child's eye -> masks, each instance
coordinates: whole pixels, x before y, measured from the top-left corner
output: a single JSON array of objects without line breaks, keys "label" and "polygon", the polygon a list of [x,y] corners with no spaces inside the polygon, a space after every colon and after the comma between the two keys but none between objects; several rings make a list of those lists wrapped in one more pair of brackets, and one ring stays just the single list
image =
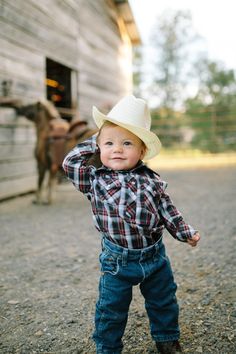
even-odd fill
[{"label": "child's eye", "polygon": [[112,144],[112,142],[111,141],[107,141],[106,143],[105,141],[105,145],[111,146]]},{"label": "child's eye", "polygon": [[126,146],[129,146],[133,144],[131,143],[133,142],[128,141],[124,142],[125,147]]}]

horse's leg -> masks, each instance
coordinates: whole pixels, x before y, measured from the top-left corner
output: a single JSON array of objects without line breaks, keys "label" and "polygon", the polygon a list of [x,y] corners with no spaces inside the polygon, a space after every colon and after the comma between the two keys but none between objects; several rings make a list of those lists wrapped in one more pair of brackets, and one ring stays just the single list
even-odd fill
[{"label": "horse's leg", "polygon": [[50,170],[49,172],[48,189],[48,193],[47,202],[48,204],[52,204],[54,195],[54,191],[57,180],[56,176],[57,172],[57,167],[56,169],[54,165]]},{"label": "horse's leg", "polygon": [[41,204],[42,202],[42,188],[45,175],[46,171],[46,169],[44,165],[39,162],[38,163],[38,184],[36,194],[36,200],[33,202],[36,204]]}]

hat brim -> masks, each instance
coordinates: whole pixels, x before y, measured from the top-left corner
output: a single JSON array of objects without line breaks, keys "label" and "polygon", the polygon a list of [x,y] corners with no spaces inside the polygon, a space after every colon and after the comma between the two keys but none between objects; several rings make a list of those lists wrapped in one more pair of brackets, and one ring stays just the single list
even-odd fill
[{"label": "hat brim", "polygon": [[144,128],[138,127],[128,124],[122,123],[114,119],[109,117],[102,113],[94,106],[93,109],[93,118],[95,123],[100,130],[101,127],[105,121],[108,121],[124,128],[128,130],[132,133],[140,138],[144,143],[147,148],[147,151],[144,158],[146,160],[148,160],[152,158],[157,155],[160,151],[162,145],[158,137],[152,132]]}]

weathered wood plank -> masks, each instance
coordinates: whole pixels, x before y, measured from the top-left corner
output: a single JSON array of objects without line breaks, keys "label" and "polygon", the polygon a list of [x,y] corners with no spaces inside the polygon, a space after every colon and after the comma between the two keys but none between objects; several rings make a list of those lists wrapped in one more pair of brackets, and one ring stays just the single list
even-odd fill
[{"label": "weathered wood plank", "polygon": [[80,94],[81,100],[79,97],[80,116],[89,121],[91,125],[94,125],[92,117],[92,106],[95,105],[99,108],[105,111],[108,108],[112,106],[117,102],[118,98],[122,96],[122,95],[117,93],[115,94],[108,93],[104,90],[100,90],[99,95],[96,89],[88,88],[90,89],[83,93],[81,88],[81,96]]},{"label": "weathered wood plank", "polygon": [[[0,124],[7,124],[8,122],[12,124],[16,124],[17,118],[15,110],[13,108],[1,107],[0,108]],[[32,124],[31,122],[30,124]]]},{"label": "weathered wood plank", "polygon": [[23,79],[28,81],[32,81],[32,77],[35,86],[40,85],[40,87],[45,85],[43,73],[45,66],[45,64],[42,66],[36,68],[29,65],[23,61],[16,60],[16,58],[9,58],[1,56],[1,72],[6,72],[14,79],[16,78],[15,77]]},{"label": "weathered wood plank", "polygon": [[[45,96],[45,85],[42,84],[40,85],[35,84],[33,78],[29,79],[22,78],[18,78],[17,73],[10,73],[6,71],[2,72],[0,67],[0,82],[4,81],[5,80],[11,80],[12,84],[10,90],[11,97],[17,98],[24,99],[24,102],[28,98],[32,99],[37,100],[40,98],[44,98]],[[3,89],[1,84],[0,87],[0,94],[3,95]],[[0,59],[1,61],[1,56]]]},{"label": "weathered wood plank", "polygon": [[25,127],[10,126],[6,127],[7,126],[2,126],[0,129],[0,143],[7,143],[11,142],[12,144],[16,143],[31,142],[35,142],[36,140],[35,131],[30,126],[29,128]]},{"label": "weathered wood plank", "polygon": [[84,68],[90,66],[96,69],[97,67],[97,73],[102,72],[102,73],[104,77],[108,76],[108,73],[111,74],[117,75],[117,68],[119,68],[117,53],[117,51],[116,50],[113,54],[112,51],[105,53],[101,50],[99,49],[95,49],[90,46],[89,45],[84,38],[80,40],[80,48],[81,52],[80,61],[80,71],[83,72]]},{"label": "weathered wood plank", "polygon": [[17,117],[16,112],[13,108],[1,107],[0,108],[0,126],[3,125],[15,125],[23,127],[30,127],[34,129],[35,131],[35,124],[23,116],[18,116]]},{"label": "weathered wood plank", "polygon": [[[117,47],[122,41],[120,35],[119,29],[116,22],[112,21],[108,16],[108,13],[106,9],[103,11],[101,15],[94,17],[94,11],[85,8],[82,12],[80,19],[80,29],[83,35],[85,34],[92,39],[91,35],[93,35],[96,40],[99,39],[99,41],[94,43],[95,45],[98,43],[103,46],[110,48]],[[94,26],[87,28],[87,24],[91,22],[91,20]]]},{"label": "weathered wood plank", "polygon": [[[81,51],[80,61],[79,104],[81,115],[86,116],[88,119],[91,114],[87,104],[88,102],[102,106],[106,106],[111,104],[123,95],[131,91],[132,80],[131,75],[127,76],[128,66],[131,62],[131,51],[129,47],[124,48],[124,44],[122,41],[118,27],[115,21],[115,15],[113,11],[111,18],[111,9],[103,2],[98,2],[88,1],[86,7],[81,11],[79,44]],[[93,21],[93,28],[87,28],[87,23]],[[96,20],[93,19],[95,11],[97,13]]]},{"label": "weathered wood plank", "polygon": [[34,157],[34,148],[36,140],[36,136],[35,125],[24,117],[18,117],[14,109],[10,108],[1,108],[0,109],[0,188],[0,199],[6,198],[30,191],[35,190],[37,177],[36,166],[36,161]]},{"label": "weathered wood plank", "polygon": [[[31,99],[30,101],[35,100],[33,101],[37,101],[41,98],[45,98],[45,86],[42,84],[33,86],[33,82],[28,79],[20,78],[16,77],[16,75],[13,77],[7,73],[2,73],[0,70],[0,81],[6,80],[10,80],[11,82],[10,91],[10,95],[8,95],[9,97],[18,99],[19,98],[14,96],[20,96],[19,99],[22,99],[22,96],[25,96],[25,100],[24,98],[22,102],[29,101],[27,98]],[[1,85],[0,88],[1,90]]]},{"label": "weathered wood plank", "polygon": [[46,28],[54,28],[56,32],[64,33],[65,37],[69,34],[73,36],[77,36],[77,21],[73,18],[65,11],[61,10],[61,3],[57,1],[50,0],[50,10],[48,1],[41,0],[40,2],[36,1],[20,1],[8,0],[4,7],[9,7],[13,10],[19,13],[23,16]]},{"label": "weathered wood plank", "polygon": [[8,143],[4,144],[0,144],[0,169],[1,167],[1,161],[6,159],[7,158],[9,160],[19,158],[23,158],[27,159],[31,158],[34,159],[34,155],[35,143],[33,142],[27,142],[27,144],[24,142],[23,144],[19,144],[13,143],[15,144]]},{"label": "weathered wood plank", "polygon": [[[120,37],[114,38],[115,37],[110,38],[109,36],[109,32],[101,31],[100,26],[103,26],[103,24],[98,22],[95,20],[93,20],[93,25],[92,29],[86,30],[86,23],[82,24],[82,22],[80,25],[81,37],[85,39],[89,44],[92,48],[99,48],[105,53],[109,53],[117,49],[122,42],[121,43]],[[87,21],[92,20],[89,16],[87,20]],[[112,35],[111,32],[110,35]]]},{"label": "weathered wood plank", "polygon": [[[69,18],[67,20],[67,29],[63,34],[63,22],[61,25],[61,20],[53,14],[51,9],[46,11],[39,12],[40,19],[35,15],[36,8],[34,8],[34,11],[30,11],[30,1],[20,3],[16,2],[8,3],[10,2],[5,2],[1,14],[2,18],[6,20],[13,25],[19,29],[23,30],[27,32],[32,36],[34,36],[38,39],[47,40],[44,36],[47,32],[50,38],[56,39],[56,37],[59,42],[61,40],[57,36],[58,34],[62,37],[66,38],[69,41],[76,37],[76,31],[72,32],[68,22]],[[56,8],[52,10],[56,11]]]},{"label": "weathered wood plank", "polygon": [[36,25],[32,23],[32,28],[28,28],[28,24],[28,22],[25,24],[27,28],[24,28],[25,17],[22,20],[18,13],[13,13],[11,20],[0,18],[1,36],[6,39],[15,42],[15,41],[24,47],[32,50],[36,52],[40,49],[41,53],[61,63],[73,68],[77,68],[77,60],[78,56],[77,47],[77,38],[73,38],[62,36],[58,33],[52,30],[47,30],[42,27]]},{"label": "weathered wood plank", "polygon": [[43,56],[37,52],[31,52],[33,51],[18,45],[17,43],[13,43],[7,40],[1,36],[0,39],[0,46],[1,50],[0,55],[3,58],[8,58],[16,61],[16,57],[17,58],[17,62],[22,62],[26,65],[37,70],[42,69],[40,70],[44,70],[45,64],[45,60]]},{"label": "weathered wood plank", "polygon": [[7,180],[0,182],[0,200],[15,196],[20,194],[29,192],[34,191],[36,190],[37,182],[37,178],[36,174],[31,176],[25,176],[21,178],[11,180]]},{"label": "weathered wood plank", "polygon": [[36,173],[36,161],[32,159],[28,160],[24,159],[19,159],[17,160],[9,160],[1,163],[0,178],[0,182],[3,180],[19,177],[31,175]]}]

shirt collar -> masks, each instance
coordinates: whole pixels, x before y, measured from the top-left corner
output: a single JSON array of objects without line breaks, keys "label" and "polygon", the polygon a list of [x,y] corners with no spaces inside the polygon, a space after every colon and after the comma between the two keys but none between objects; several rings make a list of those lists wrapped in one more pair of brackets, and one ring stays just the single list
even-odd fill
[{"label": "shirt collar", "polygon": [[103,165],[96,170],[99,171],[104,171],[102,170],[106,171],[115,172],[125,173],[130,172],[128,173],[133,172],[134,172],[141,169],[142,168],[147,166],[142,162],[144,161],[139,160],[139,161],[135,167],[133,169],[129,170],[117,170],[115,171],[110,168],[107,167]]}]

